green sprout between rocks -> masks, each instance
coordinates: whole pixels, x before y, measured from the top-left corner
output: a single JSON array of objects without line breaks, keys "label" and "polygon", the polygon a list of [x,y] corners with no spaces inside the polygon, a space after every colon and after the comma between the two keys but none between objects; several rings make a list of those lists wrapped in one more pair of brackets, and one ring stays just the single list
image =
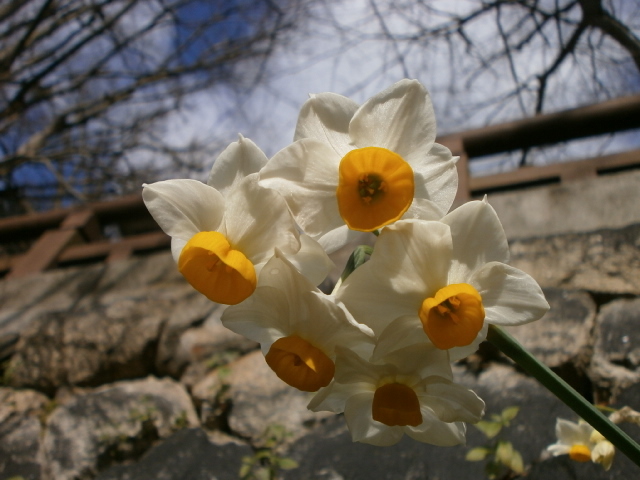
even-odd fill
[{"label": "green sprout between rocks", "polygon": [[298,463],[293,459],[279,456],[277,451],[284,443],[286,439],[292,435],[283,425],[277,424],[272,424],[267,427],[261,438],[261,447],[256,448],[253,455],[243,457],[239,475],[240,480],[276,480],[279,470],[290,470],[298,467]]},{"label": "green sprout between rocks", "polygon": [[524,466],[521,454],[513,448],[511,442],[498,438],[498,436],[504,427],[508,427],[519,411],[518,407],[513,406],[505,409],[499,414],[495,414],[491,415],[490,420],[484,420],[479,422],[475,425],[487,438],[488,443],[484,446],[480,447],[475,447],[468,451],[465,457],[466,461],[487,461],[485,468],[485,473],[489,479],[508,476],[512,474],[520,475],[524,473]]}]

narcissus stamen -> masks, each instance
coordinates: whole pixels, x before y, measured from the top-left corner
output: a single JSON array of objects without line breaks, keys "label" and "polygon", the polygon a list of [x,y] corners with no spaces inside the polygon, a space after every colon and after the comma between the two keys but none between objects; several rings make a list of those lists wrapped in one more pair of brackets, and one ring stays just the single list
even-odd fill
[{"label": "narcissus stamen", "polygon": [[433,344],[440,349],[447,349],[471,344],[483,326],[485,314],[481,296],[473,286],[464,283],[450,285],[439,290],[434,297],[425,299],[419,311],[419,315],[425,332]]},{"label": "narcissus stamen", "polygon": [[389,383],[377,388],[374,394],[372,409],[372,415],[373,419],[389,426],[419,426],[422,422],[422,418],[419,401],[414,390],[406,385],[398,383]]},{"label": "narcissus stamen", "polygon": [[322,351],[306,340],[296,335],[283,337],[274,342],[265,357],[268,365],[275,372],[278,377],[291,386],[303,391],[314,392],[328,385],[333,378],[335,371],[334,362]]},{"label": "narcissus stamen", "polygon": [[336,192],[340,214],[349,228],[361,231],[374,231],[401,218],[413,201],[414,193],[414,177],[412,168],[401,156],[389,150],[378,147],[366,147],[350,151],[342,158],[339,169],[339,184]]},{"label": "narcissus stamen", "polygon": [[575,461],[582,462],[587,462],[591,460],[591,452],[589,448],[585,445],[581,444],[576,444],[571,447],[569,453],[570,458]]},{"label": "narcissus stamen", "polygon": [[199,232],[190,239],[181,252],[177,267],[181,273],[194,288],[211,300],[218,303],[234,305],[248,298],[255,291],[257,280],[254,266],[241,251],[233,249],[225,237],[220,232]]}]

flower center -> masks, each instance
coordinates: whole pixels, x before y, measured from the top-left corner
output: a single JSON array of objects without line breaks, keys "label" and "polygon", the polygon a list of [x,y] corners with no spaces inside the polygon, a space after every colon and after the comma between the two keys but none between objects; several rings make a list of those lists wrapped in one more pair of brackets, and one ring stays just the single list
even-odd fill
[{"label": "flower center", "polygon": [[580,462],[587,462],[591,460],[591,452],[589,448],[585,445],[581,444],[575,444],[570,448],[569,455],[572,460]]},{"label": "flower center", "polygon": [[257,281],[254,266],[241,251],[233,249],[225,237],[218,232],[199,232],[190,239],[181,252],[178,263],[178,268],[180,272],[194,288],[211,300],[218,303],[234,305],[248,298],[255,290]]},{"label": "flower center", "polygon": [[481,296],[473,286],[464,283],[450,285],[439,290],[434,297],[425,299],[419,311],[419,315],[425,332],[433,344],[438,348],[444,350],[459,346],[465,346],[471,344],[483,326],[485,315]]},{"label": "flower center", "polygon": [[328,385],[333,378],[335,371],[334,362],[322,351],[297,335],[283,337],[274,342],[265,357],[267,363],[280,379],[291,386],[303,391],[314,392]]},{"label": "flower center", "polygon": [[339,184],[336,192],[340,215],[350,229],[362,231],[373,231],[401,218],[413,201],[414,191],[414,179],[412,167],[399,155],[389,150],[378,147],[366,147],[348,152],[341,160],[339,168]]},{"label": "flower center", "polygon": [[373,419],[388,426],[419,426],[422,422],[422,416],[420,410],[420,405],[415,391],[411,388],[403,384],[397,383],[389,383],[377,388],[374,394],[372,409],[372,415]]}]

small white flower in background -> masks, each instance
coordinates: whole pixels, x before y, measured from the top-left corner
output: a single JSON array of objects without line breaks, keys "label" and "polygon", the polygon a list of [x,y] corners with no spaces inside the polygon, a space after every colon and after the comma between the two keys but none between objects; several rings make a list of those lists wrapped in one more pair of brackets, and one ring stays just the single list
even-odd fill
[{"label": "small white flower in background", "polygon": [[298,223],[305,232],[318,240],[330,254],[354,238],[354,231],[374,231],[401,218],[440,219],[449,209],[457,191],[457,171],[450,150],[436,143],[436,122],[428,92],[418,81],[405,79],[374,96],[360,106],[348,98],[332,93],[313,94],[301,109],[293,143],[276,154],[260,172],[261,184],[282,193]]},{"label": "small white flower in background", "polygon": [[347,349],[339,348],[336,363],[335,379],[327,388],[320,391],[309,404],[308,408],[315,411],[343,412],[353,440],[379,446],[388,446],[397,443],[405,434],[418,441],[441,446],[451,446],[465,443],[466,428],[464,422],[476,423],[484,413],[484,402],[473,392],[453,382],[448,353],[423,344],[396,351],[384,358],[382,362],[374,364],[369,362]]},{"label": "small white flower in background", "polygon": [[557,442],[547,447],[547,450],[555,456],[564,455],[568,455],[572,460],[580,462],[586,462],[590,461],[601,464],[605,470],[610,470],[615,452],[613,445],[603,436],[590,425],[583,421],[577,423],[558,418],[556,424],[556,432]]},{"label": "small white flower in background", "polygon": [[[143,198],[146,206],[160,227],[171,237],[171,250],[180,271],[194,288],[216,303],[237,304],[252,294],[256,287],[259,271],[278,247],[313,283],[320,284],[333,265],[318,243],[306,236],[299,234],[294,220],[281,196],[274,191],[258,186],[257,176],[250,171],[263,162],[259,157],[265,155],[253,144],[242,138],[237,144],[232,144],[220,157],[223,161],[213,168],[220,173],[209,180],[223,189],[224,195],[214,187],[195,180],[181,179],[163,181],[143,186]],[[253,167],[243,173],[239,167],[251,163],[251,157],[257,157]]]},{"label": "small white flower in background", "polygon": [[333,378],[336,349],[338,345],[348,348],[368,359],[374,347],[374,333],[366,326],[356,323],[346,309],[331,296],[325,295],[300,274],[277,250],[274,256],[261,271],[256,292],[244,302],[226,309],[222,316],[223,325],[235,332],[260,343],[263,353],[270,368],[286,383],[303,391],[314,392],[328,385]]},{"label": "small white flower in background", "polygon": [[378,349],[388,351],[392,347],[399,348],[421,342],[429,342],[441,349],[449,349],[453,360],[464,357],[474,351],[486,335],[488,324],[505,325],[518,325],[539,319],[549,308],[540,287],[529,275],[507,264],[509,253],[505,234],[494,210],[485,200],[467,203],[448,214],[440,221],[402,220],[384,229],[378,238],[371,259],[353,272],[342,285],[337,294],[357,320],[368,325],[381,337],[373,359],[379,358]]}]

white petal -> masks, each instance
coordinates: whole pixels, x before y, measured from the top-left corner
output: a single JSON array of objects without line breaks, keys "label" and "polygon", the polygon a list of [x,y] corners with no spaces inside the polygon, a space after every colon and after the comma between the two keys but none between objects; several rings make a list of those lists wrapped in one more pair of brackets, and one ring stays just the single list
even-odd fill
[{"label": "white petal", "polygon": [[442,221],[450,226],[453,240],[453,263],[449,278],[449,283],[467,283],[470,273],[487,263],[495,261],[505,263],[509,260],[509,251],[506,236],[495,210],[485,201],[471,201],[459,207],[444,217]]},{"label": "white petal", "polygon": [[357,242],[361,244],[365,242],[364,237],[371,234],[368,232],[363,232],[351,230],[345,225],[340,226],[318,237],[317,240],[327,254],[333,253],[346,245],[353,244]]},{"label": "white petal", "polygon": [[387,374],[391,374],[394,370],[391,366],[382,366],[374,365],[364,360],[352,351],[345,348],[336,347],[337,356],[336,359],[336,364],[335,381],[343,384],[356,383],[369,385],[370,391],[374,392],[378,382],[381,377]]},{"label": "white petal", "polygon": [[439,205],[432,201],[424,198],[414,198],[409,208],[402,217],[402,219],[417,219],[431,221],[439,221],[447,211],[443,212]]},{"label": "white petal", "polygon": [[546,450],[550,452],[553,456],[566,455],[570,454],[571,446],[563,444],[552,444],[547,447]]},{"label": "white petal", "polygon": [[594,429],[588,423],[576,423],[564,419],[558,418],[556,422],[556,435],[560,443],[570,446],[577,444],[589,445],[591,435]]},{"label": "white petal", "polygon": [[294,137],[294,141],[306,138],[310,138],[329,144],[341,159],[354,146],[350,145],[349,128],[349,123],[359,106],[357,103],[346,97],[333,93],[322,93],[311,96],[302,107],[299,115]]},{"label": "white petal", "polygon": [[374,421],[372,417],[372,411],[373,393],[366,392],[350,396],[346,402],[344,411],[345,419],[354,442],[357,441],[380,446],[389,446],[398,442],[403,437],[403,431],[402,427],[390,427],[378,422]]},{"label": "white petal", "polygon": [[438,289],[446,286],[446,282],[452,248],[449,227],[439,222],[430,222],[403,220],[383,230],[376,242],[375,248],[370,260],[352,273],[343,284],[337,294],[357,320],[368,325],[378,334],[394,320],[400,316],[417,314],[425,298],[433,296]]},{"label": "white petal", "polygon": [[379,276],[375,265],[371,260],[355,270],[340,287],[336,295],[345,305],[357,321],[369,326],[378,334],[384,330],[390,322],[398,316],[410,315],[416,312],[419,306],[422,296],[411,291],[408,295],[399,294],[392,289],[388,277],[384,277],[384,272]]},{"label": "white petal", "polygon": [[412,376],[416,376],[422,378],[435,376],[442,378],[451,380],[453,377],[448,351],[435,348],[432,344],[424,342],[393,350],[385,355],[382,360],[397,367],[398,373]]},{"label": "white petal", "polygon": [[259,147],[252,141],[239,134],[239,140],[230,144],[217,158],[211,170],[207,184],[214,187],[224,195],[226,191],[247,176],[253,174],[257,174],[266,164],[268,159]]},{"label": "white petal", "polygon": [[397,153],[409,162],[415,157],[423,157],[427,155],[435,140],[436,132],[435,114],[427,91],[418,81],[404,79],[376,95],[363,104],[354,115],[349,128],[352,141],[359,148],[373,146],[385,148]]},{"label": "white petal", "polygon": [[422,327],[422,323],[417,315],[405,315],[393,320],[379,335],[378,340],[371,359],[372,362],[379,362],[383,360],[385,356],[395,351],[408,346],[419,344],[430,343]]},{"label": "white petal", "polygon": [[224,218],[224,233],[232,246],[242,252],[254,265],[268,261],[274,253],[276,247],[286,254],[298,252],[300,243],[296,225],[281,196],[276,192],[258,185],[257,178],[249,177],[240,182],[236,188],[228,190],[226,197],[227,207]]},{"label": "white petal", "polygon": [[[405,431],[412,439],[425,443],[440,446],[445,446],[464,445],[466,440],[465,434],[467,429],[464,424],[460,422],[452,423],[445,423],[434,418],[417,427],[405,427]],[[423,419],[425,415],[423,412]]]},{"label": "white petal", "polygon": [[371,357],[371,362],[386,362],[394,364],[403,372],[412,372],[422,377],[433,375],[448,378],[452,378],[449,356],[447,351],[435,348],[423,330],[420,318],[416,315],[407,315],[396,319],[378,336],[378,341]]},{"label": "white petal", "polygon": [[299,251],[286,257],[296,268],[303,275],[314,285],[319,285],[326,278],[328,274],[335,266],[325,251],[319,243],[306,235],[301,235],[300,240],[301,246]]},{"label": "white petal", "polygon": [[171,240],[171,251],[173,259],[177,262],[179,261],[180,255],[184,247],[188,242],[188,240],[180,238],[174,237]]},{"label": "white petal", "polygon": [[445,422],[453,422],[462,421],[472,423],[478,422],[482,417],[484,413],[485,403],[472,391],[460,385],[450,381],[434,381],[431,379],[427,379],[425,393],[417,393],[421,404],[427,405],[432,409],[439,419]]},{"label": "white petal", "polygon": [[221,194],[216,190],[196,180],[183,179],[163,181],[144,186],[142,194],[146,206],[153,217],[165,233],[184,242],[172,242],[172,252],[179,254],[183,246],[192,236],[201,231],[215,231],[219,229],[224,214],[225,202]]},{"label": "white petal", "polygon": [[316,393],[307,406],[308,409],[315,412],[324,411],[329,411],[335,413],[343,413],[346,401],[350,396],[359,392],[359,384],[339,384],[333,381],[326,387],[321,389]]},{"label": "white petal", "polygon": [[592,451],[591,457],[593,462],[600,463],[603,467],[605,471],[610,470],[613,460],[615,454],[615,450],[613,445],[609,441],[605,440],[598,442]]},{"label": "white petal", "polygon": [[254,341],[260,343],[263,354],[268,352],[273,342],[280,338],[288,335],[291,329],[290,324],[291,315],[289,302],[284,292],[270,286],[265,286],[257,288],[249,298],[238,304],[226,308],[221,317],[222,324],[227,328]]},{"label": "white petal", "polygon": [[[448,212],[455,198],[458,187],[458,175],[456,164],[458,157],[452,157],[451,153],[448,148],[436,143],[426,156],[415,158],[410,164],[414,172],[415,190],[414,194],[416,199],[428,200],[436,205],[439,213],[438,220]],[[433,218],[424,218],[430,220]]]},{"label": "white petal", "polygon": [[298,321],[298,327],[301,332],[306,334],[309,340],[322,347],[323,351],[333,358],[337,347],[345,348],[364,359],[368,359],[373,351],[375,343],[375,337],[371,329],[364,325],[357,323],[346,309],[342,303],[336,301],[335,297],[326,295],[319,291],[307,292],[305,298],[309,311],[308,318]]},{"label": "white petal", "polygon": [[338,167],[341,159],[328,145],[313,139],[302,139],[290,145],[276,154],[260,172],[260,185],[280,191],[296,220],[305,233],[315,238],[345,224],[339,213],[336,192],[339,178]]},{"label": "white petal", "polygon": [[434,292],[445,286],[452,253],[452,240],[449,227],[439,222],[433,222],[417,220],[402,220],[384,229],[377,240],[371,260],[376,262],[376,267],[391,277],[394,289],[399,292],[414,292],[423,295],[428,292]]},{"label": "white petal", "polygon": [[533,278],[520,270],[505,264],[497,262],[491,262],[482,267],[471,276],[469,283],[477,289],[481,296],[486,315],[485,322],[498,325],[519,325],[539,319],[549,310],[549,305],[544,296],[543,292]]},{"label": "white petal", "polygon": [[[357,352],[368,358],[373,350],[374,342],[373,332],[366,327],[356,323],[351,316],[341,304],[336,303],[335,298],[322,293],[303,276],[278,251],[261,270],[258,281],[258,286],[253,296],[237,306],[227,309],[225,319],[230,329],[260,342],[265,353],[271,347],[263,344],[270,339],[293,335],[297,335],[307,340],[333,359],[338,345]],[[258,329],[268,331],[265,333],[253,331]]]}]

